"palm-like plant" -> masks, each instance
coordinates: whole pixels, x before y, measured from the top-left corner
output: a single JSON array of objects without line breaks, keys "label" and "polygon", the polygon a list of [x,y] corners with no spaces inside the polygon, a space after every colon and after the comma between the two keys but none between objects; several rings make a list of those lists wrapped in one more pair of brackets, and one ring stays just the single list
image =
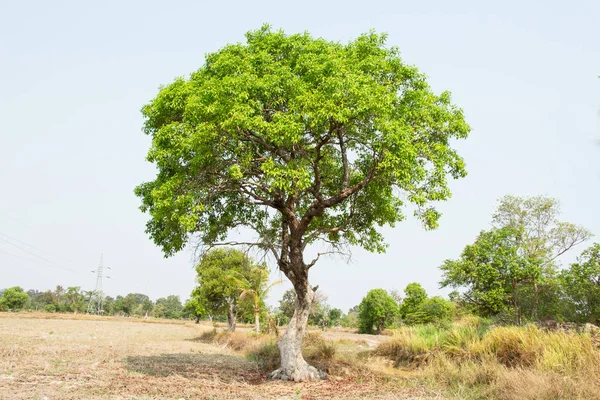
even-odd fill
[{"label": "palm-like plant", "polygon": [[228,277],[236,282],[240,291],[239,299],[243,301],[252,301],[254,308],[255,324],[254,328],[255,332],[260,332],[260,322],[259,317],[261,304],[266,297],[270,289],[276,285],[282,283],[280,279],[269,284],[269,270],[263,266],[252,266],[246,274],[235,274]]}]

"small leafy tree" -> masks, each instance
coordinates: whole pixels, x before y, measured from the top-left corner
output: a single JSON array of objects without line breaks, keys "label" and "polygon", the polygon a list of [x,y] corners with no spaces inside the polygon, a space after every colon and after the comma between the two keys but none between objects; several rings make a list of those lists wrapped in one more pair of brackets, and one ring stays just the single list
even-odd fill
[{"label": "small leafy tree", "polygon": [[[397,49],[385,47],[386,36],[370,32],[345,45],[304,34],[288,35],[265,26],[246,35],[247,43],[230,45],[206,57],[206,63],[186,80],[182,78],[162,88],[156,98],[143,108],[145,133],[153,138],[147,159],[157,166],[157,179],[137,186],[136,193],[142,200],[141,210],[151,215],[146,230],[167,256],[182,250],[192,237],[207,246],[234,244],[256,246],[270,253],[280,269],[293,284],[297,297],[295,311],[285,332],[278,342],[281,366],[271,377],[297,381],[316,379],[325,376],[304,361],[301,345],[314,295],[308,279],[309,271],[318,261],[320,254],[312,260],[304,260],[305,249],[325,240],[336,252],[348,245],[359,245],[370,251],[383,252],[387,246],[378,228],[404,220],[403,204],[415,204],[415,214],[427,228],[436,228],[440,214],[430,204],[449,199],[448,176],[459,178],[466,176],[464,161],[451,146],[452,139],[466,138],[470,128],[465,122],[462,111],[453,105],[449,93],[435,94],[417,69],[402,62]],[[256,240],[242,243],[227,241],[228,233],[241,226],[256,232]]]},{"label": "small leafy tree", "polygon": [[[244,252],[231,248],[217,248],[205,253],[200,262],[196,267],[198,286],[192,293],[192,297],[197,299],[211,315],[227,315],[228,331],[235,331],[236,327],[240,289],[240,282],[250,282],[254,285],[251,275],[253,268],[259,268]],[[232,280],[234,276],[238,278]]]},{"label": "small leafy tree", "polygon": [[199,322],[201,318],[207,315],[206,309],[200,301],[196,298],[192,298],[187,300],[184,306],[183,310],[184,315],[190,317],[194,319],[196,323],[200,323]]},{"label": "small leafy tree", "polygon": [[403,318],[406,318],[410,314],[416,312],[419,306],[426,300],[428,296],[424,288],[418,283],[409,283],[404,290],[405,296],[400,306],[400,313]]},{"label": "small leafy tree", "polygon": [[16,286],[4,290],[1,298],[0,296],[0,310],[4,309],[16,311],[22,309],[27,302],[29,297],[20,286]]},{"label": "small leafy tree", "polygon": [[369,291],[360,303],[358,316],[359,322],[359,331],[362,333],[373,333],[373,326],[376,326],[376,333],[380,334],[386,325],[390,323],[398,314],[398,307],[394,299],[383,289],[374,289]]},{"label": "small leafy tree", "polygon": [[252,303],[254,310],[254,329],[256,333],[260,332],[260,319],[261,305],[264,305],[264,302],[271,288],[276,285],[283,282],[279,280],[275,281],[269,284],[269,270],[263,265],[253,265],[246,273],[246,275],[239,273],[230,276],[236,283],[240,292],[239,300],[248,300]]}]

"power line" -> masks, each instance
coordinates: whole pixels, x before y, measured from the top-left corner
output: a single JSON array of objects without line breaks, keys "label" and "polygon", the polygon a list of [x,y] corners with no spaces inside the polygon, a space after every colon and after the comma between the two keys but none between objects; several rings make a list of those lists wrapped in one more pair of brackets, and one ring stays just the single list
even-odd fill
[{"label": "power line", "polygon": [[0,236],[0,240],[1,240],[23,251],[40,259],[45,262],[50,266],[61,269],[76,273],[82,273],[79,271],[77,271],[63,266],[38,255],[8,240],[1,237]]},{"label": "power line", "polygon": [[49,256],[53,256],[53,255],[46,251],[37,247],[20,240],[16,238],[1,232],[0,231],[0,236],[3,236],[9,239],[10,240],[15,241],[21,244],[36,250],[40,252],[44,253]]}]

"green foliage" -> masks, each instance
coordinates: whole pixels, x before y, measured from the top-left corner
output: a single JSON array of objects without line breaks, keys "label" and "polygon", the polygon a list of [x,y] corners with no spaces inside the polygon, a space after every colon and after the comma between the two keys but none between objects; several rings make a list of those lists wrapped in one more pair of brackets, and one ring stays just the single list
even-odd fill
[{"label": "green foliage", "polygon": [[[462,111],[452,104],[449,93],[434,94],[417,69],[402,62],[397,48],[385,48],[386,36],[370,32],[345,45],[313,38],[308,33],[288,35],[264,27],[246,34],[246,43],[229,45],[205,57],[207,62],[187,79],[180,78],[163,88],[143,109],[145,133],[151,136],[152,144],[147,157],[158,169],[157,179],[139,185],[134,192],[142,199],[141,210],[150,214],[147,231],[168,256],[183,248],[193,234],[206,245],[225,239],[231,228],[245,226],[258,232],[262,246],[275,250],[273,243],[280,240],[282,229],[295,230],[307,245],[323,238],[334,244],[343,242],[379,252],[385,250],[384,238],[375,227],[394,224],[405,218],[401,208],[406,200],[416,206],[415,214],[427,228],[435,228],[440,215],[430,203],[450,198],[446,177],[460,178],[466,175],[463,160],[450,145],[451,139],[465,139],[470,129],[464,120]],[[284,242],[279,244],[298,250],[303,243]]]},{"label": "green foliage", "polygon": [[536,281],[540,276],[539,263],[530,260],[521,255],[515,236],[515,230],[509,227],[487,231],[482,231],[473,245],[466,246],[459,260],[446,260],[440,268],[443,273],[442,287],[466,287],[463,297],[478,315],[486,316],[495,315],[519,303],[515,289],[527,282]]},{"label": "green foliage", "polygon": [[232,248],[217,248],[205,253],[196,268],[198,285],[192,292],[192,298],[196,300],[199,307],[205,312],[217,318],[226,316],[232,327],[240,310],[250,321],[254,321],[254,314],[264,308],[264,299],[270,287],[268,280],[269,274],[266,266],[257,264],[243,252]]},{"label": "green foliage", "polygon": [[579,322],[588,322],[596,324],[600,324],[600,243],[595,243],[581,254],[576,263],[571,264],[569,268],[561,272],[560,279],[564,292],[565,298],[562,304],[566,303],[571,306],[565,311],[566,316],[571,320]]},{"label": "green foliage", "polygon": [[359,329],[361,333],[372,333],[374,325],[378,334],[388,325],[393,321],[393,318],[397,316],[399,311],[396,303],[393,298],[383,289],[371,289],[362,300],[359,306],[358,320],[359,318]]},{"label": "green foliage", "polygon": [[341,309],[335,308],[333,308],[329,310],[328,317],[328,323],[330,326],[334,326],[338,324],[343,315],[343,313]]},{"label": "green foliage", "polygon": [[160,298],[156,300],[153,312],[154,316],[159,318],[163,318],[176,319],[181,318],[183,309],[179,296],[171,295],[166,298]]},{"label": "green foliage", "polygon": [[408,324],[435,324],[442,325],[447,324],[452,321],[455,314],[453,304],[449,301],[438,296],[429,298],[422,301],[414,312],[406,314],[406,320]]},{"label": "green foliage", "polygon": [[279,309],[280,313],[284,315],[288,320],[292,318],[295,309],[296,295],[294,289],[288,289],[283,295],[279,302]]},{"label": "green foliage", "polygon": [[82,311],[84,307],[84,300],[85,300],[80,287],[68,287],[64,295],[67,301],[66,303],[66,307],[68,311],[75,312]]},{"label": "green foliage", "polygon": [[[311,325],[322,325],[323,322],[330,323],[328,313],[330,312],[329,307],[326,301],[326,297],[323,292],[317,291],[310,307],[308,323]],[[294,289],[288,289],[283,295],[279,302],[279,312],[283,318],[279,321],[289,321],[294,314],[296,302],[296,294]]]},{"label": "green foliage", "polygon": [[[428,296],[424,288],[418,283],[409,283],[404,290],[405,296],[400,306],[400,312],[403,318],[406,318],[410,314],[416,312],[420,305],[426,300]],[[399,298],[396,294],[395,299]]]},{"label": "green foliage", "polygon": [[473,311],[482,316],[513,314],[515,321],[520,322],[524,319],[555,318],[560,314],[560,289],[556,271],[557,267],[556,261],[558,257],[589,238],[591,234],[585,229],[557,219],[560,213],[558,201],[541,196],[524,198],[511,196],[507,196],[501,199],[497,210],[493,217],[493,228],[489,231],[482,231],[473,245],[467,245],[458,260],[446,260],[440,268],[443,272],[442,287],[465,288],[462,299]]},{"label": "green foliage", "polygon": [[121,310],[124,314],[132,316],[144,316],[148,314],[152,311],[154,306],[152,302],[147,295],[139,293],[131,293],[121,299],[117,298],[117,301],[121,300],[120,301]]},{"label": "green foliage", "polygon": [[185,304],[182,312],[183,316],[188,318],[192,318],[199,322],[199,320],[207,315],[207,311],[200,300],[196,298],[192,298],[187,300]]},{"label": "green foliage", "polygon": [[18,310],[22,309],[27,302],[29,297],[20,286],[16,286],[4,290],[1,298],[0,296],[0,310]]}]

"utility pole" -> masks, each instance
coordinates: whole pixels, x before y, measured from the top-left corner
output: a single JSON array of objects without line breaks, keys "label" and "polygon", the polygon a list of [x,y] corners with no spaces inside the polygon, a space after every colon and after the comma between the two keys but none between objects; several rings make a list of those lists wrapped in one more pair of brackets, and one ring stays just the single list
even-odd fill
[{"label": "utility pole", "polygon": [[[103,254],[101,254],[99,266],[96,270],[90,271],[96,274],[96,284],[95,289],[92,293],[88,304],[87,313],[90,314],[96,314],[100,315],[104,312],[103,307],[104,300],[103,285],[103,276],[104,268],[110,269],[110,267],[104,267],[103,262]],[[106,276],[107,279],[111,277]]]}]

